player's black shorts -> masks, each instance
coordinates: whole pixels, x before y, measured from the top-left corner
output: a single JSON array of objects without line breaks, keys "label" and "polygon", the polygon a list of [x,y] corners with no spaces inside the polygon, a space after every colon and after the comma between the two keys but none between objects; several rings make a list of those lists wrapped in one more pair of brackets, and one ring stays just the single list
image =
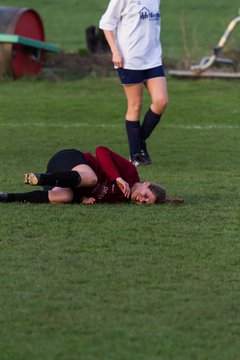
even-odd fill
[{"label": "player's black shorts", "polygon": [[142,83],[150,79],[158,77],[165,77],[165,75],[164,70],[162,65],[156,67],[144,70],[134,70],[122,68],[118,68],[117,70],[120,80],[123,85],[130,85]]},{"label": "player's black shorts", "polygon": [[[84,155],[81,151],[74,149],[66,149],[58,152],[50,158],[49,163],[48,161],[46,173],[58,172],[65,171],[69,171],[76,166],[81,164],[85,164],[88,165]],[[78,202],[82,195],[81,193],[81,189],[74,189],[74,200]],[[46,191],[52,190],[51,189],[55,186],[49,186],[47,185],[42,188]]]},{"label": "player's black shorts", "polygon": [[54,155],[50,159],[48,163],[46,173],[65,171],[67,171],[71,170],[76,166],[82,164],[88,164],[83,153],[81,151],[74,149],[66,149],[58,152]]}]

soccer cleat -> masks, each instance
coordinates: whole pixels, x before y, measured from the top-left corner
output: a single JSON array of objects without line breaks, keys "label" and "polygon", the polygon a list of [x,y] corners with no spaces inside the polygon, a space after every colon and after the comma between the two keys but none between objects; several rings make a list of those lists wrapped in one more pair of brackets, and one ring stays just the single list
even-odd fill
[{"label": "soccer cleat", "polygon": [[142,141],[141,144],[141,151],[140,153],[145,161],[145,165],[150,165],[152,162],[151,158],[147,150],[146,142],[144,141]]},{"label": "soccer cleat", "polygon": [[1,192],[0,193],[0,202],[6,202],[7,200],[7,193]]},{"label": "soccer cleat", "polygon": [[134,154],[130,160],[130,161],[135,167],[140,166],[149,165],[149,162],[141,155],[143,154]]},{"label": "soccer cleat", "polygon": [[35,186],[40,185],[41,185],[41,174],[33,173],[27,173],[25,174],[24,175],[24,183],[27,184]]}]

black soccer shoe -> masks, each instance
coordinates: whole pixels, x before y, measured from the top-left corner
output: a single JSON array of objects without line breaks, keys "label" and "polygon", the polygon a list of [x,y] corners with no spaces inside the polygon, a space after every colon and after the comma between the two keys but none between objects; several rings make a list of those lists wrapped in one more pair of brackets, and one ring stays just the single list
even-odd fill
[{"label": "black soccer shoe", "polygon": [[43,185],[41,183],[41,174],[33,173],[28,173],[24,174],[24,183],[27,184],[35,186],[39,185]]},{"label": "black soccer shoe", "polygon": [[150,165],[152,162],[151,158],[147,150],[146,142],[144,141],[142,141],[141,144],[141,151],[140,153],[145,161],[145,165]]},{"label": "black soccer shoe", "polygon": [[150,165],[149,164],[149,163],[146,159],[142,154],[134,154],[130,160],[130,161],[135,167],[140,166]]},{"label": "black soccer shoe", "polygon": [[1,192],[0,193],[0,202],[6,202],[7,200],[7,193]]}]

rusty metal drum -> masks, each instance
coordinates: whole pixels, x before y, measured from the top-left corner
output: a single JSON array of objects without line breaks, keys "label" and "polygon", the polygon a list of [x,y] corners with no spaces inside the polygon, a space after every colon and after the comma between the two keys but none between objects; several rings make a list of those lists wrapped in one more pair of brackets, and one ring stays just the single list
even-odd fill
[{"label": "rusty metal drum", "polygon": [[[24,75],[36,75],[40,72],[42,67],[43,53],[40,54],[40,58],[36,58],[36,49],[33,47],[19,43],[3,42],[0,43],[0,75],[6,74],[13,75],[16,79]],[[41,41],[45,40],[44,26],[40,17],[36,11],[32,9],[0,6],[0,36],[3,34],[10,34],[17,35],[20,37]]]}]

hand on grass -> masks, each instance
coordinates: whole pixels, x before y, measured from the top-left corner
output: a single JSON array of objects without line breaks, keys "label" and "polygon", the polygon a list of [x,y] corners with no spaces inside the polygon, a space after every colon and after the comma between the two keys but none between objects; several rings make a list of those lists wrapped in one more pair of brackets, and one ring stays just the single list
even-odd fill
[{"label": "hand on grass", "polygon": [[96,200],[94,197],[86,198],[88,197],[83,197],[82,199],[82,203],[87,205],[90,204],[94,204]]}]

